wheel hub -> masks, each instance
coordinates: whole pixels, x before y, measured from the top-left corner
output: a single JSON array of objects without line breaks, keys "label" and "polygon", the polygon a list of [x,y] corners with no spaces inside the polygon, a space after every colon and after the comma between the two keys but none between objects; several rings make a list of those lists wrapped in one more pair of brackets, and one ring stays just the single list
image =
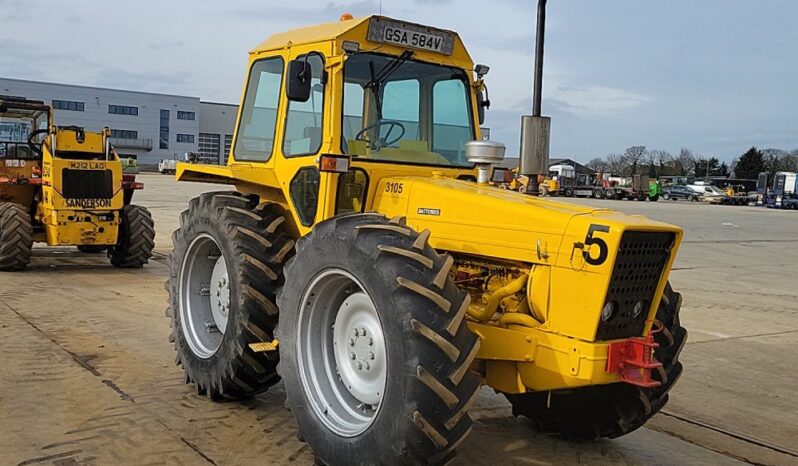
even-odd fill
[{"label": "wheel hub", "polygon": [[231,293],[226,261],[216,240],[208,234],[201,234],[194,239],[186,250],[178,279],[179,289],[178,293],[180,318],[183,335],[191,350],[196,356],[205,359],[215,354],[221,344],[227,325],[231,302]]},{"label": "wheel hub", "polygon": [[296,331],[298,368],[304,391],[310,406],[326,427],[340,436],[353,437],[367,430],[379,412],[386,389],[388,368],[386,344],[381,322],[375,304],[361,283],[350,272],[332,267],[318,274],[305,289],[299,310]]},{"label": "wheel hub", "polygon": [[361,402],[371,406],[379,405],[384,389],[386,374],[384,338],[374,306],[369,297],[363,292],[356,292],[347,297],[339,307],[335,321],[333,339],[338,373],[344,385],[351,394]]},{"label": "wheel hub", "polygon": [[210,285],[210,302],[213,320],[218,329],[225,329],[226,327],[230,306],[230,287],[227,270],[226,262],[223,256],[219,256],[215,263],[211,276]]}]

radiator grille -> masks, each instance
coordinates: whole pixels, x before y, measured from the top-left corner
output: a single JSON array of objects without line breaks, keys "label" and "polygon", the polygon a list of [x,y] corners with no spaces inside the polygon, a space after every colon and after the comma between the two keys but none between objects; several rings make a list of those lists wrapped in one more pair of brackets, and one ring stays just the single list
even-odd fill
[{"label": "radiator grille", "polygon": [[113,197],[113,174],[112,170],[87,170],[63,169],[62,174],[62,193],[65,198],[70,199],[108,199]]},{"label": "radiator grille", "polygon": [[[627,231],[622,236],[605,302],[613,301],[617,307],[613,315],[607,322],[600,321],[596,337],[597,341],[632,337],[641,335],[645,326],[646,317],[664,269],[670,256],[675,237],[673,233],[657,232]],[[635,304],[643,301],[642,312],[634,315]]]}]

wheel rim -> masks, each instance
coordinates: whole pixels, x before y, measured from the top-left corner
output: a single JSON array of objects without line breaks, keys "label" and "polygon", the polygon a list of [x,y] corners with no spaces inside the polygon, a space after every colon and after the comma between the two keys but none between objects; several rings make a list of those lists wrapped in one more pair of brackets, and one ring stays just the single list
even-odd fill
[{"label": "wheel rim", "polygon": [[303,295],[300,305],[297,327],[297,363],[303,388],[313,410],[326,427],[340,436],[353,437],[367,430],[378,414],[385,391],[388,370],[385,338],[375,305],[363,286],[352,274],[340,269],[327,269],[315,277]]},{"label": "wheel rim", "polygon": [[203,234],[196,237],[188,247],[180,270],[179,285],[179,308],[183,333],[193,353],[200,358],[206,359],[215,354],[221,344],[227,325],[230,308],[230,284],[226,261],[216,240],[209,235]]}]

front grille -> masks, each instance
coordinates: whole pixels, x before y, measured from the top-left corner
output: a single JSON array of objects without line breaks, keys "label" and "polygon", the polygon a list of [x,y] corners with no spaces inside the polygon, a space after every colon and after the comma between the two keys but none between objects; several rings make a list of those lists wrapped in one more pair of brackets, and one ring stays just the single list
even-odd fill
[{"label": "front grille", "polygon": [[[628,231],[623,234],[615,261],[610,284],[605,302],[614,302],[616,307],[612,317],[606,322],[600,320],[596,336],[597,341],[632,337],[641,335],[645,326],[646,317],[664,269],[668,261],[675,238],[674,233],[661,232]],[[635,304],[642,301],[644,303],[642,312],[635,316],[634,312]]]},{"label": "front grille", "polygon": [[103,170],[88,170],[62,169],[62,193],[65,198],[70,199],[108,199],[113,197],[113,172],[107,169]]}]

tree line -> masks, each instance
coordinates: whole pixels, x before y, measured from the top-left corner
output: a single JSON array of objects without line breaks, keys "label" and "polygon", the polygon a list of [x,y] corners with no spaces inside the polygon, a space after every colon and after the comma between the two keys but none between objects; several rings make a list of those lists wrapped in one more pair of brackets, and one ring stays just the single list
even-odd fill
[{"label": "tree line", "polygon": [[710,177],[732,177],[742,179],[756,179],[759,173],[766,172],[771,174],[780,171],[798,172],[798,149],[790,151],[772,148],[761,150],[753,147],[732,161],[730,165],[716,158],[697,155],[689,149],[683,148],[674,154],[664,150],[648,149],[644,146],[631,146],[622,153],[615,153],[602,157],[593,158],[584,165],[597,172],[608,173],[619,176],[630,176],[636,174],[647,175],[653,178],[661,176],[694,176],[699,178]]}]

